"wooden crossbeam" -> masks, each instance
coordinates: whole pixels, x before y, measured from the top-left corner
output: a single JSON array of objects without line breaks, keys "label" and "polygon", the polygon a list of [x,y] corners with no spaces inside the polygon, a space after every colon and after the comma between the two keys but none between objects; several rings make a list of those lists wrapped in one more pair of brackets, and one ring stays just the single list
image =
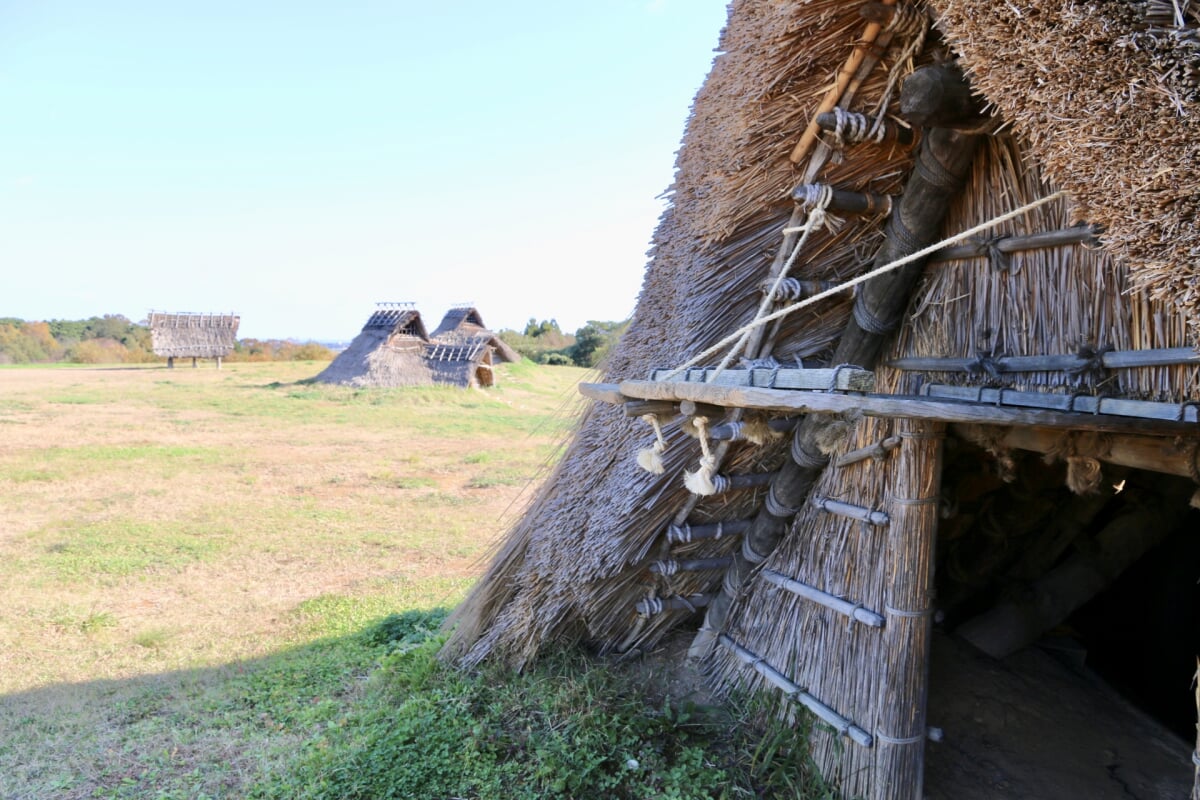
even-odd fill
[{"label": "wooden crossbeam", "polygon": [[751,386],[764,388],[867,392],[873,391],[875,387],[874,373],[852,365],[822,369],[776,368],[729,369],[718,372],[713,368],[692,368],[676,374],[674,370],[661,369],[651,371],[650,381],[700,383],[719,386]]}]

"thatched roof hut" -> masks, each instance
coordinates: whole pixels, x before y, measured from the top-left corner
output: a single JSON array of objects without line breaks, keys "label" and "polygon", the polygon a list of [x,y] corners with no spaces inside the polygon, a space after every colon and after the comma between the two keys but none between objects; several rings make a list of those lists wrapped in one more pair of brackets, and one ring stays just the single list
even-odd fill
[{"label": "thatched roof hut", "polygon": [[193,358],[193,364],[197,358],[213,358],[220,364],[220,359],[232,352],[237,342],[237,332],[241,317],[235,314],[224,314],[185,312],[172,313],[152,311],[149,315],[148,323],[151,331],[152,348],[155,355],[168,358],[168,366],[173,366],[175,357]]},{"label": "thatched roof hut", "polygon": [[418,311],[409,303],[380,303],[360,333],[315,380],[357,386],[399,387],[439,384],[469,387],[486,387],[494,384],[493,362],[498,358],[502,361],[519,360],[519,355],[483,326],[477,311],[467,307],[464,314],[453,308],[432,336],[428,334]]},{"label": "thatched roof hut", "polygon": [[[953,681],[930,680],[931,639],[965,641],[1007,665],[1058,624],[1087,629],[1086,615],[1142,561],[1165,547],[1192,554],[1188,605],[1173,619],[1183,661],[1161,641],[1141,659],[1165,668],[1140,682],[1173,685],[1172,706],[1194,715],[1189,684],[1196,648],[1194,535],[1200,476],[1200,52],[1197,2],[969,3],[941,0],[917,7],[824,0],[734,0],[711,73],[695,100],[633,322],[606,364],[604,382],[584,388],[594,399],[558,466],[456,616],[445,656],[464,666],[495,658],[522,668],[552,640],[579,639],[607,652],[647,652],[682,631],[717,690],[766,692],[782,719],[815,720],[811,744],[818,766],[850,797],[951,796],[923,776],[981,768],[944,765],[952,748],[926,747],[932,694]],[[1148,794],[1190,783],[1188,750],[1182,744],[1130,762],[1090,753],[1079,770]],[[1032,730],[1058,780],[1019,796],[1084,796],[1065,776],[1074,762],[1050,747],[1045,720]],[[1143,622],[1157,616],[1152,578],[1119,602]],[[1119,640],[1111,623],[1080,645],[1097,652]],[[1033,762],[1016,760],[994,770],[1012,782]],[[968,716],[957,742],[989,722]],[[1124,625],[1130,643],[1146,624]],[[1127,720],[1111,729],[1144,730]]]},{"label": "thatched roof hut", "polygon": [[447,343],[465,343],[483,340],[492,350],[495,358],[499,363],[512,363],[519,362],[521,357],[518,352],[488,329],[477,309],[469,304],[462,304],[449,309],[431,337],[436,341]]}]

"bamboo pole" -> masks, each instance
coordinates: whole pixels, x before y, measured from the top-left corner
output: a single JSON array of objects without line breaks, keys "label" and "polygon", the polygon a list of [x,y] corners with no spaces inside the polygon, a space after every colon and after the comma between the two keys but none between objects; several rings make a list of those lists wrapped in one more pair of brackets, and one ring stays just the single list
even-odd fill
[{"label": "bamboo pole", "polygon": [[[798,164],[808,157],[818,140],[820,129],[816,118],[819,114],[832,111],[841,99],[863,63],[884,26],[879,22],[873,21],[868,23],[862,35],[844,64],[837,74],[834,84],[826,94],[791,154],[790,159],[793,163]],[[882,6],[895,6],[895,0],[883,0]]]},{"label": "bamboo pole", "polygon": [[919,800],[922,795],[930,646],[932,631],[933,581],[944,424],[911,420],[900,420],[897,429],[902,442],[896,462],[892,489],[891,522],[887,534],[888,585],[885,590],[885,612],[887,621],[883,631],[882,691],[879,703],[875,736],[877,752],[876,769],[869,797],[873,800]]}]

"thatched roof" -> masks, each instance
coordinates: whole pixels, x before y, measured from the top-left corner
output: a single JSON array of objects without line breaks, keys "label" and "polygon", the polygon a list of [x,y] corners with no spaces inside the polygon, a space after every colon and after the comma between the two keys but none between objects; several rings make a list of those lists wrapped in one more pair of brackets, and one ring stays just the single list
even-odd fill
[{"label": "thatched roof", "polygon": [[461,386],[491,386],[494,380],[491,371],[494,355],[500,355],[502,361],[518,360],[519,356],[493,334],[480,326],[481,320],[474,309],[452,309],[432,336],[428,335],[419,312],[408,304],[384,303],[372,313],[359,335],[315,380],[357,386],[412,386],[438,384]]},{"label": "thatched roof", "polygon": [[440,342],[464,344],[483,341],[492,349],[497,360],[502,363],[513,363],[521,360],[520,354],[508,344],[487,328],[477,309],[472,306],[464,305],[452,308],[447,312],[431,338]]},{"label": "thatched roof", "polygon": [[216,358],[228,355],[235,348],[240,320],[239,315],[189,312],[151,312],[148,320],[151,333],[153,352],[160,357]]},{"label": "thatched roof", "polygon": [[[895,34],[882,64],[912,67],[955,55],[1004,126],[979,145],[966,191],[952,204],[943,231],[946,237],[1065,188],[1068,194],[1006,223],[991,235],[1014,235],[1060,229],[1082,220],[1103,226],[1101,245],[1014,252],[1003,264],[984,256],[930,263],[885,357],[975,358],[1194,346],[1200,333],[1200,121],[1193,33],[1146,32],[1146,4],[1054,5],[1019,1],[980,7],[944,0],[932,3],[937,25],[906,66],[903,49],[913,39]],[[834,0],[734,0],[711,73],[695,99],[633,321],[605,364],[605,381],[645,378],[652,368],[680,366],[755,317],[771,267],[784,261],[781,232],[794,212],[792,187],[815,180],[847,189],[897,195],[913,165],[913,149],[890,143],[856,145],[841,158],[823,146],[792,162],[791,153],[864,29],[857,5]],[[682,472],[696,466],[702,449],[675,421],[663,426],[665,472],[654,475],[637,466],[636,453],[656,441],[652,429],[612,406],[596,402],[585,413],[560,463],[464,604],[455,613],[445,656],[466,666],[492,657],[522,668],[551,640],[584,639],[604,651],[648,647],[696,615],[687,609],[650,616],[636,613],[638,600],[720,591],[720,569],[665,576],[646,569],[655,558],[717,557],[738,552],[737,538],[679,544],[663,536],[670,522],[726,522],[753,515],[765,500],[762,491],[700,498],[683,487]],[[873,663],[878,645],[759,580],[737,594],[726,627],[769,661],[793,667],[796,682],[840,699],[855,719],[877,720],[882,700],[872,672],[847,668]],[[858,525],[802,509],[768,563],[789,575],[818,576],[832,592],[881,608],[886,578],[907,566],[889,563],[880,539],[858,536]],[[1135,368],[1111,373],[1026,372],[985,375],[986,385],[1069,395],[1094,392],[1175,403],[1200,400],[1200,369],[1184,365]],[[852,216],[812,234],[791,275],[808,281],[843,281],[864,271],[884,236],[881,216]],[[852,297],[842,293],[782,319],[766,336],[778,363],[826,363],[850,318]],[[877,776],[874,750],[854,750],[834,735],[816,738],[819,764],[842,777],[847,795],[863,791]],[[892,477],[869,464],[853,472],[828,470],[812,491],[870,505],[883,496]],[[722,473],[773,472],[789,457],[785,438],[759,446],[736,443],[723,452]],[[879,441],[893,430],[889,420],[848,420],[828,451],[838,453]],[[720,685],[770,686],[721,648],[706,663]],[[873,113],[891,77],[881,67],[856,84],[850,110]],[[914,375],[881,365],[875,372],[879,391],[913,391]],[[925,373],[927,382],[982,384],[979,374]],[[1194,3],[1184,23],[1196,29]]]}]

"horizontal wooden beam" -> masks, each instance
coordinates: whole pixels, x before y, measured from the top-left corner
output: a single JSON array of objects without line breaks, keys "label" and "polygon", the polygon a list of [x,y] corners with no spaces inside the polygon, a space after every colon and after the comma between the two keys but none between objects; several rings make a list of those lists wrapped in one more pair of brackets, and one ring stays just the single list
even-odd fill
[{"label": "horizontal wooden beam", "polygon": [[991,369],[1000,373],[1045,371],[1052,372],[1066,372],[1086,370],[1092,367],[1111,369],[1200,364],[1200,353],[1189,347],[1178,347],[1096,353],[1090,356],[1086,354],[1062,354],[963,358],[959,357],[905,357],[888,361],[889,366],[906,371],[957,372],[975,372]]},{"label": "horizontal wooden beam", "polygon": [[1093,225],[1082,225],[1018,236],[1007,236],[960,245],[952,246],[936,252],[929,257],[929,263],[988,256],[995,252],[1004,255],[1022,251],[1077,244],[1098,245],[1097,235],[1102,232],[1102,227]]},{"label": "horizontal wooden beam", "polygon": [[719,372],[711,368],[692,368],[677,373],[673,370],[652,370],[650,381],[702,383],[718,386],[751,386],[763,388],[829,390],[863,392],[873,391],[875,386],[874,372],[846,364],[845,366],[822,369],[778,368],[728,369]]},{"label": "horizontal wooden beam", "polygon": [[[1132,468],[1186,477],[1200,476],[1200,440],[1178,441],[1175,437],[1149,436],[1130,434],[1110,434],[1101,441],[1077,438],[1070,443],[1074,455]],[[1008,429],[996,443],[1001,446],[1041,453],[1063,452],[1063,431],[1033,427],[1021,427]]]},{"label": "horizontal wooden beam", "polygon": [[997,388],[927,384],[921,388],[921,395],[926,397],[999,406],[1016,406],[1065,412],[1080,412],[1086,415],[1098,415],[1189,423],[1192,429],[1200,431],[1194,423],[1200,422],[1200,403],[1177,404],[1078,394],[1064,394]]},{"label": "horizontal wooden beam", "polygon": [[[678,382],[624,381],[619,386],[620,395],[645,399],[692,400],[726,407],[780,412],[830,414],[858,411],[868,416],[938,420],[953,423],[970,423],[994,425],[1022,425],[1062,429],[1091,430],[1105,432],[1129,432],[1200,435],[1194,407],[1187,422],[1117,416],[1106,413],[1085,413],[1016,407],[985,402],[976,402],[911,395],[845,394],[834,392],[799,391]],[[1066,396],[1050,395],[1062,402]]]}]

